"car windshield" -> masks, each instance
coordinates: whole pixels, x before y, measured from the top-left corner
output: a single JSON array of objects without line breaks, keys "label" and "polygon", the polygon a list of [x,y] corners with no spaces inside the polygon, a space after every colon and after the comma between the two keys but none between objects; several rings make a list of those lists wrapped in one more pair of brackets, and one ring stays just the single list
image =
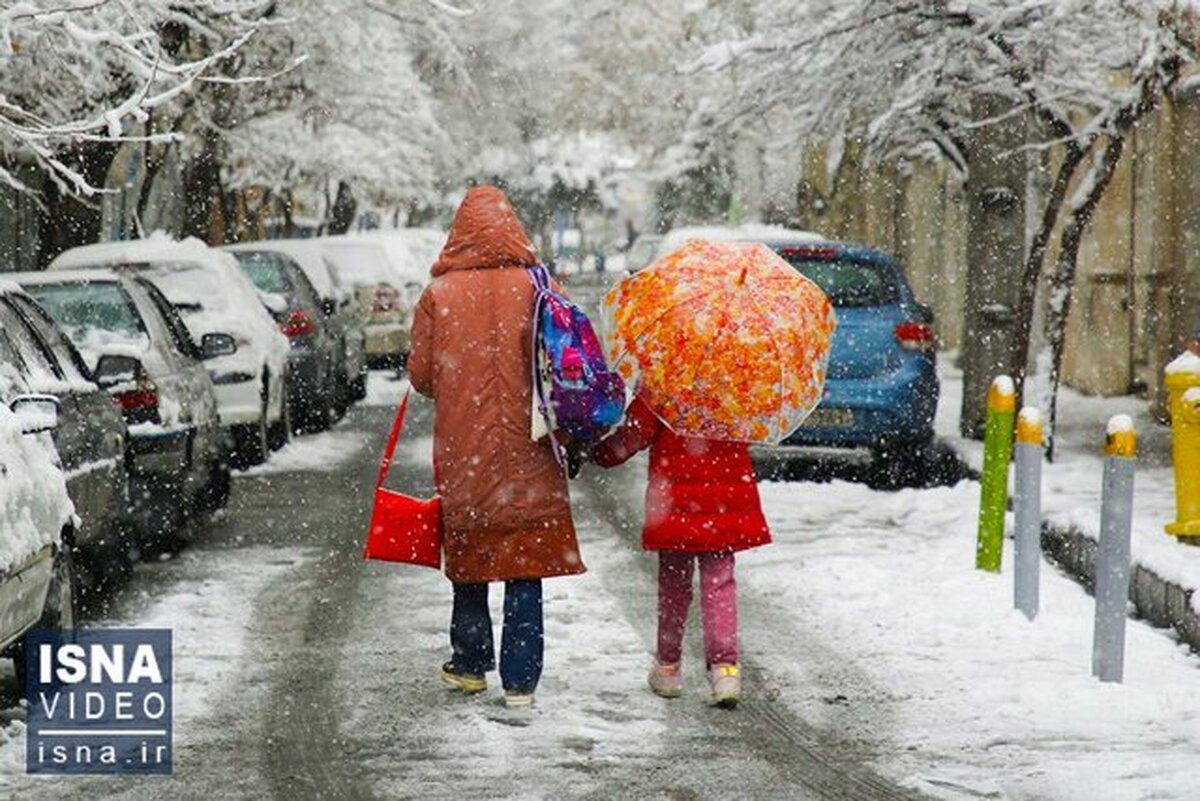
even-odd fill
[{"label": "car windshield", "polygon": [[34,297],[57,323],[69,331],[76,330],[96,329],[133,338],[144,334],[144,329],[140,316],[128,295],[116,282],[82,282],[78,283],[39,284],[26,287],[28,293]]},{"label": "car windshield", "polygon": [[868,263],[846,259],[819,259],[785,255],[784,259],[819,286],[826,294],[835,307],[858,307],[887,305],[899,302],[900,294],[894,274],[888,268]]},{"label": "car windshield", "polygon": [[85,354],[92,356],[115,344],[145,348],[149,342],[140,314],[125,290],[116,282],[86,282],[35,284],[25,287],[28,293],[36,299],[55,322],[59,324],[75,346]]},{"label": "car windshield", "polygon": [[238,260],[240,267],[258,290],[268,293],[286,295],[290,293],[292,289],[284,263],[273,254],[264,252],[239,251],[234,254]]}]

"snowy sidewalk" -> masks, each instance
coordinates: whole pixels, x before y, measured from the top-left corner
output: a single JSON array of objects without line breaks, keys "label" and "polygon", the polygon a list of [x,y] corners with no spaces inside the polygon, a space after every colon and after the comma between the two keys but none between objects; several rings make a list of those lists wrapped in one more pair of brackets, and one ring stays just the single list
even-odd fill
[{"label": "snowy sidewalk", "polygon": [[[1103,685],[1090,676],[1093,601],[1081,587],[1048,565],[1042,570],[1041,615],[1032,623],[1012,609],[1011,548],[1006,549],[1003,574],[993,575],[973,569],[979,484],[967,480],[953,487],[880,492],[858,483],[761,482],[760,491],[776,542],[737,557],[743,657],[760,667],[758,680],[748,686],[749,698],[773,695],[773,703],[820,730],[834,730],[863,745],[871,768],[906,786],[937,798],[1048,798],[1085,801],[1134,798],[1195,799],[1195,755],[1200,752],[1200,660],[1156,629],[1130,622],[1125,684]],[[623,482],[611,479],[631,514],[640,508],[644,480]]]},{"label": "snowy sidewalk", "polygon": [[954,487],[884,493],[841,481],[828,484],[763,483],[760,488],[777,542],[739,557],[739,583],[744,596],[766,598],[804,622],[818,642],[836,648],[844,662],[866,673],[879,692],[864,697],[849,689],[834,697],[813,691],[824,679],[803,668],[808,641],[780,636],[768,644],[760,642],[761,621],[744,620],[744,635],[780,678],[781,700],[815,721],[842,711],[853,721],[875,723],[871,734],[891,739],[874,767],[903,783],[937,797],[1053,798],[1057,799],[1196,798],[1196,755],[1200,750],[1200,660],[1157,631],[1135,622],[1129,625],[1125,684],[1103,685],[1089,675],[1093,603],[1082,589],[1052,568],[1042,569],[1042,614],[1032,623],[1012,609],[1011,549],[1006,550],[1003,574],[995,575],[973,569],[978,484],[965,481]]},{"label": "snowy sidewalk", "polygon": [[[1050,530],[1048,542],[1064,565],[1089,583],[1094,542],[1098,539],[1104,434],[1107,420],[1115,414],[1128,414],[1134,421],[1138,434],[1138,467],[1135,482],[1132,558],[1142,569],[1134,571],[1132,593],[1138,613],[1160,627],[1173,626],[1182,639],[1200,648],[1200,547],[1183,544],[1164,532],[1164,525],[1175,518],[1174,476],[1171,466],[1169,428],[1152,419],[1144,400],[1134,397],[1097,398],[1084,396],[1066,387],[1060,390],[1056,461],[1043,467],[1043,513]],[[976,470],[982,462],[981,443],[959,437],[958,428],[963,376],[947,353],[939,359],[942,394],[936,423],[938,434],[953,445]]]}]

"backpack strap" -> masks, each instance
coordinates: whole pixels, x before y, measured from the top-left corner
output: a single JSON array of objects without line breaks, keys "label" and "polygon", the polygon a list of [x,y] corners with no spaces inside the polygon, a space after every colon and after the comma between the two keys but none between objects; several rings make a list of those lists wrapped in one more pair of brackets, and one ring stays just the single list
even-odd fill
[{"label": "backpack strap", "polygon": [[539,412],[546,423],[551,448],[557,464],[565,469],[566,461],[554,433],[550,428],[549,401],[540,367],[539,353],[541,348],[541,321],[543,309],[551,292],[549,275],[545,267],[539,263],[527,267],[527,272],[534,287],[534,301],[533,305],[531,355],[531,384]]}]

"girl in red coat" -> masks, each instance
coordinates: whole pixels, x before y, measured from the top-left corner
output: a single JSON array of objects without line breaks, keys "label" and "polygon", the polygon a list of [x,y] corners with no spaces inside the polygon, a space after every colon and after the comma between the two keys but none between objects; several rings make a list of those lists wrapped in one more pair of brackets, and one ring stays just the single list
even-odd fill
[{"label": "girl in red coat", "polygon": [[756,480],[747,444],[683,436],[666,427],[639,395],[627,410],[624,424],[594,449],[591,460],[604,467],[619,465],[641,450],[650,447],[650,467],[642,547],[659,551],[659,598],[657,660],[649,678],[651,689],[662,697],[678,697],[682,690],[680,663],[685,622],[692,597],[693,565],[699,564],[702,618],[711,703],[725,707],[736,706],[741,696],[734,552],[770,543],[770,535],[760,504]]}]

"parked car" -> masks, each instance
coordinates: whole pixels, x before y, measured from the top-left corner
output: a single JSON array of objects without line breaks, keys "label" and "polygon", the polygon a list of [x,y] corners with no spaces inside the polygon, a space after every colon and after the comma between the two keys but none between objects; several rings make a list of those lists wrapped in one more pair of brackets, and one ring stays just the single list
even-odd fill
[{"label": "parked car", "polygon": [[282,305],[273,313],[281,331],[289,340],[289,398],[290,417],[296,430],[319,431],[329,426],[339,385],[335,374],[340,344],[330,333],[330,325],[323,314],[319,297],[311,282],[292,258],[278,251],[260,250],[235,250],[234,254],[243,271],[259,291],[280,298]]},{"label": "parked car", "polygon": [[652,262],[656,256],[663,237],[659,235],[649,234],[641,234],[630,245],[626,253],[625,268],[628,272],[632,273],[642,269]]},{"label": "parked car", "polygon": [[748,223],[738,226],[685,226],[672,229],[660,238],[651,261],[671,252],[691,239],[703,239],[719,241],[759,242],[777,249],[782,246],[821,242],[827,238],[817,233],[773,225],[754,223]]},{"label": "parked car", "polygon": [[280,240],[240,243],[224,247],[231,251],[248,250],[278,252],[290,257],[299,265],[320,296],[323,315],[328,322],[330,333],[339,344],[335,374],[339,380],[335,406],[337,413],[342,413],[350,402],[365,397],[367,369],[364,342],[364,320],[351,292],[341,284],[334,272],[324,244],[320,240],[306,239]]},{"label": "parked car", "polygon": [[174,536],[188,515],[220,508],[227,502],[230,484],[228,459],[230,444],[218,416],[216,393],[204,363],[236,352],[237,346],[231,334],[207,333],[197,347],[177,310],[148,278],[106,270],[64,271],[19,274],[15,277],[77,345],[96,382],[110,393],[121,409],[129,430],[127,458],[132,510],[143,532],[154,543]]},{"label": "parked car", "polygon": [[781,256],[825,291],[837,312],[838,322],[828,365],[824,399],[802,427],[777,448],[755,450],[758,456],[775,458],[821,454],[820,448],[849,449],[866,453],[881,467],[905,467],[917,457],[924,457],[934,437],[933,423],[939,394],[932,311],[916,301],[899,262],[888,253],[861,245],[808,239],[771,241],[771,245]]},{"label": "parked car", "polygon": [[[23,635],[34,628],[55,629],[75,626],[76,580],[72,550],[74,512],[62,470],[54,462],[53,446],[45,432],[52,432],[57,424],[55,399],[42,396],[23,395],[11,400],[12,407],[0,405],[0,492],[0,654],[14,658],[20,694],[24,693]],[[0,361],[0,374],[12,364]]]},{"label": "parked car", "polygon": [[392,266],[382,245],[352,239],[332,237],[323,240],[335,276],[341,285],[353,291],[364,320],[364,348],[368,366],[375,369],[403,366],[407,361],[411,323],[411,308],[407,301],[407,293],[403,291],[400,273]]},{"label": "parked car", "polygon": [[447,234],[445,230],[430,228],[392,228],[349,233],[343,237],[327,237],[325,241],[360,241],[378,245],[384,249],[392,268],[404,284],[416,283],[422,290],[431,280],[431,267],[438,257],[446,241]]},{"label": "parked car", "polygon": [[75,532],[77,544],[97,548],[120,543],[126,515],[127,476],[125,462],[126,424],[109,394],[94,383],[78,351],[37,304],[15,284],[0,285],[0,360],[6,367],[0,380],[0,402],[9,403],[16,397],[34,392],[55,399],[57,423],[53,430],[54,442],[67,478],[67,489],[81,521]]},{"label": "parked car", "polygon": [[69,250],[52,261],[50,270],[100,266],[134,272],[149,279],[179,310],[193,339],[200,343],[207,334],[231,334],[237,346],[230,354],[211,358],[205,363],[215,386],[221,422],[233,437],[235,462],[242,467],[260,463],[266,460],[271,446],[280,447],[288,437],[286,391],[288,342],[279,331],[257,290],[243,274],[234,258],[193,238],[177,242],[163,237],[144,240],[95,244]]}]

